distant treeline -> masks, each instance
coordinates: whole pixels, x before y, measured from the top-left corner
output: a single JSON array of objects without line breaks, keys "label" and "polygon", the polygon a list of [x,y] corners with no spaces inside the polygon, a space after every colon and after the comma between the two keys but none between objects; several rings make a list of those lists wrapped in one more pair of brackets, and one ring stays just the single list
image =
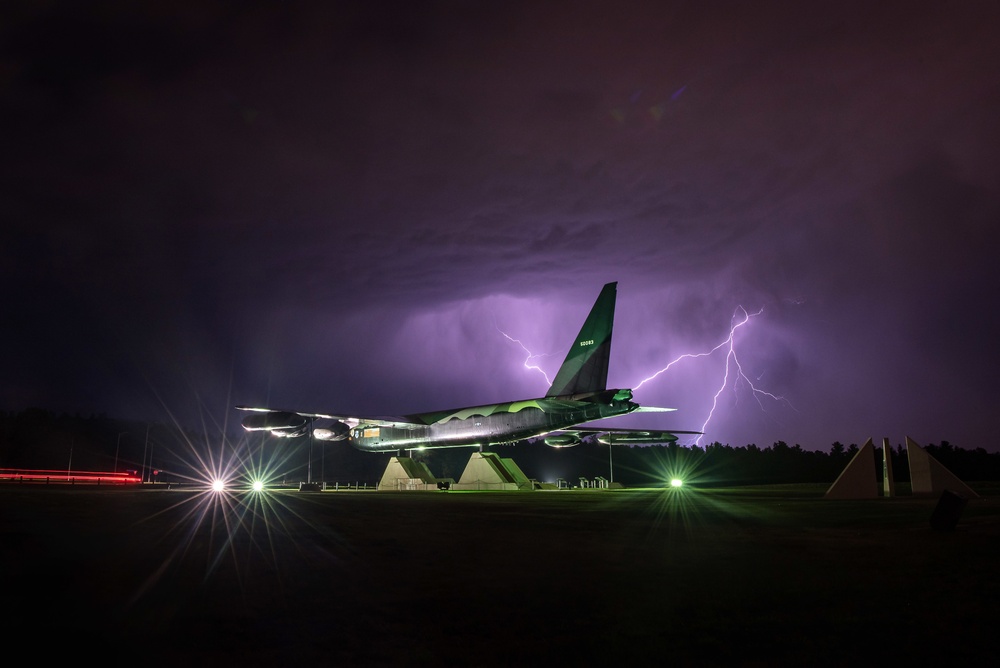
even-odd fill
[{"label": "distant treeline", "polygon": [[179,467],[192,458],[196,448],[186,447],[186,443],[197,444],[202,451],[209,442],[205,436],[163,423],[117,420],[102,414],[88,416],[61,414],[38,408],[32,408],[19,412],[0,412],[0,467],[7,468],[86,471],[139,470],[145,467]]},{"label": "distant treeline", "polygon": [[[800,446],[778,441],[767,448],[752,444],[736,447],[715,442],[704,446],[658,445],[654,446],[614,446],[613,453],[605,446],[585,442],[566,450],[553,449],[541,444],[521,444],[494,448],[502,457],[511,457],[529,477],[541,477],[531,474],[558,469],[562,460],[572,456],[575,463],[567,482],[577,484],[579,475],[591,479],[599,475],[627,485],[656,484],[677,476],[688,482],[716,485],[727,484],[833,483],[861,447],[857,444],[833,443],[828,452],[805,450]],[[940,445],[920,444],[923,449],[961,479],[968,481],[1000,481],[1000,453],[989,453],[983,449],[965,450],[944,441]],[[905,445],[890,445],[893,477],[897,482],[908,482],[910,478]],[[882,477],[882,448],[877,446],[875,453],[877,479]]]},{"label": "distant treeline", "polygon": [[[205,433],[164,423],[116,420],[105,415],[67,415],[34,408],[19,412],[0,413],[0,468],[20,468],[87,471],[144,471],[162,481],[205,477],[207,467],[240,471],[249,468],[268,470],[271,479],[377,483],[391,454],[362,453],[343,443],[310,442],[310,438],[282,439],[259,434],[228,437],[221,433]],[[539,441],[490,448],[504,458],[511,458],[529,478],[553,482],[562,477],[571,486],[600,477],[627,485],[661,484],[677,476],[690,483],[727,484],[832,483],[859,449],[859,445],[834,442],[826,453],[779,441],[763,448],[753,444],[736,447],[715,442],[704,446],[605,446],[586,441],[572,448],[550,448]],[[981,448],[967,450],[943,441],[939,444],[920,443],[924,450],[960,478],[967,481],[1000,481],[1000,453],[990,453]],[[412,453],[438,477],[459,479],[471,453],[466,447]],[[895,480],[909,481],[908,461],[903,444],[890,445]],[[876,470],[881,477],[881,447],[876,448]]]}]

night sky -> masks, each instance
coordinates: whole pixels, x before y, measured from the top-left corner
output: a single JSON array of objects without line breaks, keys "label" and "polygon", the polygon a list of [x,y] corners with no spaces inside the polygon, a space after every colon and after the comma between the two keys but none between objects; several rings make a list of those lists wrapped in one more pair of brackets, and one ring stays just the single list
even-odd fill
[{"label": "night sky", "polygon": [[994,416],[1000,403],[997,238],[1000,206],[1000,6],[995,2],[343,2],[331,3],[175,2],[15,2],[0,9],[0,274],[3,280],[1,410],[49,410],[238,428],[237,403],[325,412],[393,415],[542,396],[605,282],[619,282],[609,385],[633,388],[641,404],[678,408],[675,413],[629,416],[605,425],[705,430],[699,442],[768,446],[779,440],[813,450],[885,437],[1000,451]]}]

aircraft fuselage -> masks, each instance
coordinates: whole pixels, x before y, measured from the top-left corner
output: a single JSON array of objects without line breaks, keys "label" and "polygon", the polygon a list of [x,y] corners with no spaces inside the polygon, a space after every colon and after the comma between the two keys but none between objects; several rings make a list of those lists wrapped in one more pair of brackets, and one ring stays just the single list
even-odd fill
[{"label": "aircraft fuselage", "polygon": [[638,411],[657,412],[674,410],[669,408],[641,407],[633,401],[630,389],[607,389],[607,383],[617,282],[605,284],[544,397],[512,402],[399,416],[362,416],[333,413],[319,413],[241,406],[236,408],[250,412],[241,422],[247,431],[265,431],[282,438],[296,438],[308,435],[322,441],[346,441],[356,449],[368,452],[401,452],[407,450],[460,447],[484,447],[542,437],[547,447],[572,447],[592,435],[601,443],[651,444],[677,441],[676,435],[668,431],[598,428],[585,424]]},{"label": "aircraft fuselage", "polygon": [[587,422],[626,414],[638,409],[639,405],[631,401],[631,392],[627,390],[607,390],[603,392],[569,397],[546,398],[473,407],[442,413],[428,413],[410,416],[429,424],[403,427],[389,427],[362,423],[351,429],[346,439],[354,448],[369,452],[386,452],[410,449],[454,447],[474,447],[516,442]]}]

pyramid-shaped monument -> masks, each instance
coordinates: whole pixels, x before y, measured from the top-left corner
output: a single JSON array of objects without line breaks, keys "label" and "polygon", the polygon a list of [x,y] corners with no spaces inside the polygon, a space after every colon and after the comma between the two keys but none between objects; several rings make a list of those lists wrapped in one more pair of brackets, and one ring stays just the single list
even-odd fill
[{"label": "pyramid-shaped monument", "polygon": [[825,494],[823,498],[836,499],[866,499],[879,497],[875,464],[875,455],[873,442],[870,437],[854,456]]},{"label": "pyramid-shaped monument", "polygon": [[931,495],[940,494],[946,490],[950,491],[968,498],[976,498],[980,496],[908,436],[906,441],[911,483],[912,495]]}]

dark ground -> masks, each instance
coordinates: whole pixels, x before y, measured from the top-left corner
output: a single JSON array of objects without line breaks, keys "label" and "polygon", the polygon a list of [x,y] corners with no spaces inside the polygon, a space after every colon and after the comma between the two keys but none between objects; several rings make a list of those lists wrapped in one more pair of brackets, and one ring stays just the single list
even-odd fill
[{"label": "dark ground", "polygon": [[1000,592],[997,557],[1000,540],[1000,495],[968,500],[954,531],[932,530],[929,519],[939,499],[904,497],[866,501],[824,501],[825,485],[694,490],[597,490],[491,493],[277,492],[221,498],[188,491],[2,485],[0,489],[0,552],[6,645],[25,647],[48,660],[94,659],[124,665],[403,665],[446,664],[476,666],[581,663],[770,666],[813,666],[982,664],[995,654]]}]

